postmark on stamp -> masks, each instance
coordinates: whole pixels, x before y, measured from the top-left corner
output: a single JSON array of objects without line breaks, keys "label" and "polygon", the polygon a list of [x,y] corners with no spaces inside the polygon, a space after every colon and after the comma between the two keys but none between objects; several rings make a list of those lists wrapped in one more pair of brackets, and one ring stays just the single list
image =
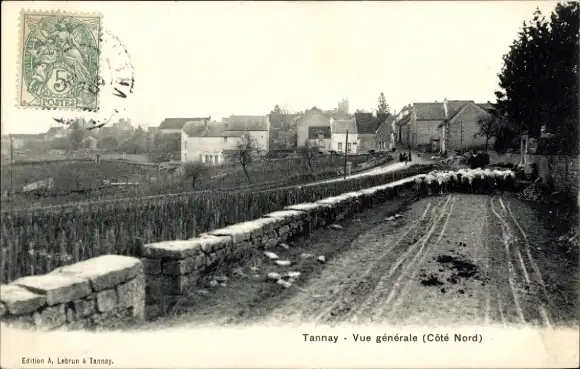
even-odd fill
[{"label": "postmark on stamp", "polygon": [[100,69],[99,61],[102,19],[101,14],[82,14],[55,12],[21,11],[21,37],[19,47],[20,66],[18,104],[22,107],[29,107],[45,109],[58,109],[95,111],[99,110],[99,97],[97,93]]}]

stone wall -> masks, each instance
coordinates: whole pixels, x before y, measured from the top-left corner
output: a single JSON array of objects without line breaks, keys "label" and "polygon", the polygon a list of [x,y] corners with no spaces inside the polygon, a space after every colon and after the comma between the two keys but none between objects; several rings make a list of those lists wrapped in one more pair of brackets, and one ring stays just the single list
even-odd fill
[{"label": "stone wall", "polygon": [[9,284],[0,286],[0,320],[21,327],[34,327],[42,329],[68,328],[72,329],[108,327],[140,321],[144,318],[145,300],[145,281],[142,262],[137,258],[114,255],[104,255],[57,269],[45,275],[24,277],[16,280]]},{"label": "stone wall", "polygon": [[[569,191],[573,194],[578,194],[579,190],[580,170],[578,156],[554,155],[539,155],[527,154],[527,164],[535,163],[538,167],[539,175],[545,181],[552,184],[556,190],[565,191]],[[501,163],[506,163],[517,164],[521,162],[521,154],[516,153],[499,155],[491,153],[490,156],[490,164]]]},{"label": "stone wall", "polygon": [[312,203],[295,204],[280,211],[267,214],[256,220],[240,223],[206,233],[189,240],[167,241],[147,244],[142,247],[142,257],[147,282],[146,297],[148,318],[166,314],[178,301],[180,296],[187,293],[188,289],[196,283],[201,276],[217,264],[241,258],[252,249],[266,250],[274,247],[280,243],[291,240],[299,236],[308,236],[313,230],[335,222],[349,215],[371,207],[374,203],[383,202],[392,197],[393,193],[402,187],[409,188],[413,186],[416,176],[384,185],[325,199]]}]

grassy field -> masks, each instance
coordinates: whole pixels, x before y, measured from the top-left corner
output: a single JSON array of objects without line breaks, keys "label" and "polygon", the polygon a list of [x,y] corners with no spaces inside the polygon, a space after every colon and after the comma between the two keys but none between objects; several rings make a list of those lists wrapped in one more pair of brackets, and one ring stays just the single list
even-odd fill
[{"label": "grassy field", "polygon": [[134,255],[136,247],[141,243],[190,238],[202,232],[257,218],[265,214],[293,204],[313,201],[351,191],[382,184],[411,175],[430,170],[432,166],[421,166],[417,165],[400,172],[356,178],[350,180],[319,184],[301,188],[297,187],[284,190],[206,191],[128,199],[123,201],[115,200],[41,208],[37,210],[3,212],[0,224],[1,248],[0,282],[10,281],[21,276],[45,273],[57,267],[108,253]]},{"label": "grassy field", "polygon": [[[79,160],[53,161],[30,163],[20,163],[12,166],[12,187],[15,193],[12,199],[2,197],[2,205],[7,208],[24,208],[64,204],[74,202],[96,201],[110,199],[158,195],[193,191],[190,179],[151,164],[104,159],[98,165],[92,160]],[[251,182],[245,176],[240,165],[233,164],[211,167],[196,182],[195,190],[225,189],[236,190],[242,188],[251,188],[257,190],[271,188],[282,185],[292,185],[304,183],[317,179],[325,179],[337,176],[337,170],[342,169],[344,165],[344,158],[336,156],[322,156],[312,160],[312,171],[304,158],[273,160],[252,163],[247,167]],[[23,193],[22,186],[47,178],[54,178],[54,190],[31,193]],[[10,190],[10,170],[8,166],[1,166],[1,193]],[[355,172],[358,165],[372,159],[367,155],[349,157],[352,164]],[[104,184],[106,180],[113,182],[130,182],[136,185],[111,187]],[[378,156],[376,163],[384,163],[386,158]]]}]

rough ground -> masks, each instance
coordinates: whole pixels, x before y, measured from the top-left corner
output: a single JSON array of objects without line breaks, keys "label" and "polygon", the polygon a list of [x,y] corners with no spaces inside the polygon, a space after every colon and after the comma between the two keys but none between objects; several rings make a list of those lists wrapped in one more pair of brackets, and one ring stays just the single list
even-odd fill
[{"label": "rough ground", "polygon": [[[456,194],[427,198],[413,203],[414,193],[408,192],[401,197],[340,223],[343,228],[318,230],[308,239],[289,244],[289,249],[278,247],[274,251],[281,259],[294,262],[289,266],[279,266],[258,252],[235,266],[224,266],[185,296],[173,315],[148,323],[149,327],[172,325],[219,325],[261,323],[384,323],[420,325],[461,324],[526,324],[548,326],[578,326],[579,316],[578,250],[565,249],[553,241],[563,233],[553,225],[554,218],[546,217],[531,206],[510,195],[489,196]],[[283,274],[290,271],[298,271],[302,274],[289,288],[267,281],[265,275],[273,271]],[[397,220],[384,220],[398,211],[402,216]],[[326,256],[325,264],[315,260],[320,254]],[[308,253],[314,256],[303,260],[302,253]]]}]

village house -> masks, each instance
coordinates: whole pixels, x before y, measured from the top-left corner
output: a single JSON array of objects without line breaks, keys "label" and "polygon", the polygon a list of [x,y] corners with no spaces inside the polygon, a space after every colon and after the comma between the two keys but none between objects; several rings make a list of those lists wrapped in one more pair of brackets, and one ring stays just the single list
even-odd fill
[{"label": "village house", "polygon": [[12,145],[13,149],[21,149],[27,146],[31,146],[40,143],[44,141],[45,135],[41,133],[42,134],[9,134],[9,137],[12,141]]},{"label": "village house", "polygon": [[345,147],[347,153],[352,154],[358,153],[357,142],[358,144],[358,138],[356,122],[354,118],[345,120],[336,120],[332,117],[330,120],[331,146],[331,150],[338,152],[345,152]]},{"label": "village house", "polygon": [[309,131],[309,147],[315,149],[319,153],[324,154],[328,153],[331,149],[331,130],[329,125],[328,127],[322,126],[318,127],[316,126],[308,127]]},{"label": "village house", "polygon": [[[485,146],[486,137],[479,134],[479,120],[489,117],[492,105],[488,103],[479,104],[472,101],[467,101],[460,104],[444,100],[444,107],[447,118],[439,124],[439,147],[434,147],[434,151],[439,151],[444,154],[447,151],[461,151],[481,148]],[[487,144],[492,145],[494,141],[492,137]]]},{"label": "village house", "polygon": [[394,115],[389,115],[383,122],[376,131],[376,146],[375,151],[382,152],[387,152],[391,151],[394,147],[395,143],[395,129],[394,125],[395,117]]},{"label": "village house", "polygon": [[304,148],[309,138],[309,127],[330,127],[330,118],[342,120],[347,120],[353,118],[348,112],[348,100],[343,100],[338,103],[340,108],[330,111],[324,111],[316,107],[307,110],[296,120],[296,134],[297,148]]},{"label": "village house", "polygon": [[245,116],[233,115],[221,122],[211,122],[207,119],[203,120],[195,120],[187,122],[183,127],[181,135],[182,139],[181,162],[199,162],[212,165],[220,164],[224,163],[228,152],[234,151],[239,143],[242,142],[242,136],[248,134],[252,139],[260,154],[266,153],[269,148],[269,121],[268,116]]},{"label": "village house", "polygon": [[395,142],[403,145],[408,147],[410,140],[410,128],[409,130],[410,124],[409,124],[411,117],[411,112],[409,106],[405,106],[399,113],[395,115]]},{"label": "village house", "polygon": [[55,126],[57,127],[51,127],[47,132],[44,137],[45,141],[50,141],[56,139],[63,138],[67,137],[67,133],[64,127],[60,126]]},{"label": "village house", "polygon": [[442,102],[424,103],[412,103],[404,107],[396,119],[396,125],[398,129],[397,138],[400,143],[410,148],[425,151],[438,152],[452,140],[452,146],[457,148],[457,142],[464,148],[481,146],[481,138],[474,135],[478,130],[477,119],[488,112],[482,106],[468,100],[445,100]]},{"label": "village house", "polygon": [[186,123],[192,121],[211,121],[211,117],[199,117],[197,118],[168,118],[164,119],[159,126],[159,132],[166,134],[170,134],[172,133],[177,134],[181,134],[183,128]]},{"label": "village house", "polygon": [[[377,135],[377,131],[381,126],[382,121],[375,113],[361,112],[356,112],[354,113],[357,128],[358,138],[358,153],[366,153],[372,150],[378,150],[380,146],[378,142],[379,138]],[[388,136],[381,136],[381,139],[385,147],[389,146],[388,142],[391,140],[390,130]]]}]

